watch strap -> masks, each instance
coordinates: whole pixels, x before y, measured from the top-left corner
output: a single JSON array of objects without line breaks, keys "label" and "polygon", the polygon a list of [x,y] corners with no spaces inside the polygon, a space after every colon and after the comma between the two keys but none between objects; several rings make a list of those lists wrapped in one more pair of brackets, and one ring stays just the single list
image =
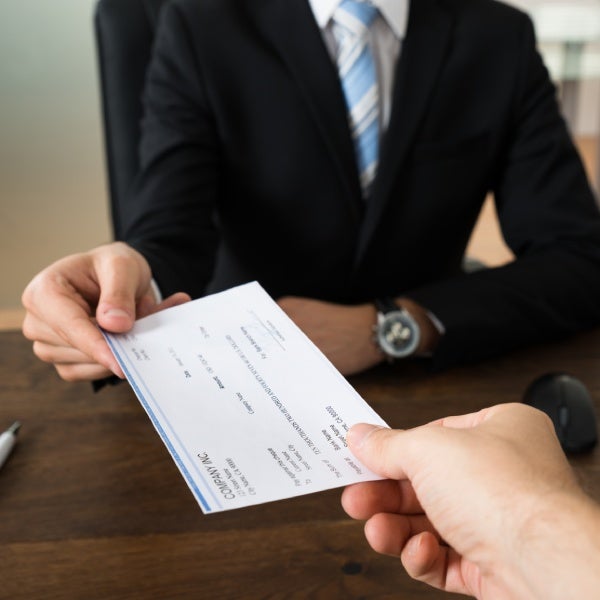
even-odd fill
[{"label": "watch strap", "polygon": [[373,301],[378,312],[385,314],[395,311],[400,311],[402,310],[396,303],[392,297],[384,297],[380,298],[377,298]]}]

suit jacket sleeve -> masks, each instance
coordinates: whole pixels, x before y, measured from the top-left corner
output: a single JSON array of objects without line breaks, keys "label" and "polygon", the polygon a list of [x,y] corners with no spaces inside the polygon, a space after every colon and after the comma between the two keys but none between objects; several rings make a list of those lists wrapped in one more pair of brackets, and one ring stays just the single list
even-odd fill
[{"label": "suit jacket sleeve", "polygon": [[140,149],[140,172],[124,211],[125,240],[144,255],[151,266],[153,275],[164,295],[184,290],[194,296],[201,296],[212,271],[219,236],[213,220],[219,176],[219,152],[215,123],[210,110],[199,65],[194,61],[192,48],[194,41],[176,7],[169,5],[164,9],[157,31],[153,55],[147,75],[144,97],[144,116]]},{"label": "suit jacket sleeve", "polygon": [[535,46],[533,28],[528,18],[523,33],[519,84],[512,111],[512,127],[502,163],[498,165],[493,189],[503,236],[518,259],[503,267],[485,270],[425,286],[405,293],[433,312],[444,324],[446,332],[434,358],[434,367],[439,368],[496,354],[521,345],[545,341],[597,325],[600,321],[600,219],[597,206],[579,159],[557,105],[555,91]]}]

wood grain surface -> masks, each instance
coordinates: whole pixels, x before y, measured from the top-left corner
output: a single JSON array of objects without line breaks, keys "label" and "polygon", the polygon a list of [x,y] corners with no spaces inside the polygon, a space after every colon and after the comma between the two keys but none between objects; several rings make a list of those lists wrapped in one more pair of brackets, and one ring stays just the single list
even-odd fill
[{"label": "wood grain surface", "polygon": [[[182,598],[215,599],[440,599],[448,596],[409,579],[396,559],[375,554],[364,540],[361,523],[351,521],[340,508],[340,489],[234,511],[204,516],[138,401],[125,383],[94,393],[89,385],[62,382],[50,367],[36,360],[28,343],[18,332],[0,332],[0,430],[19,419],[22,423],[18,445],[0,472],[0,599],[159,599]],[[425,365],[414,361],[383,367],[350,379],[352,384],[392,427],[410,427],[446,415],[472,411],[496,403],[520,400],[527,385],[537,376],[550,371],[567,371],[585,381],[597,404],[600,400],[600,330],[545,347],[532,348],[495,360],[434,375],[427,372]],[[600,501],[600,451],[571,459],[588,491]]]}]

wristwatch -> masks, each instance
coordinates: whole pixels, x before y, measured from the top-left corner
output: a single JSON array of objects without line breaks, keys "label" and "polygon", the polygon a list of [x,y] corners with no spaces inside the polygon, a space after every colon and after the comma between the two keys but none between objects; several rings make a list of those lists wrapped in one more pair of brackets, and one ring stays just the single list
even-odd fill
[{"label": "wristwatch", "polygon": [[399,358],[405,358],[415,353],[420,341],[420,329],[415,319],[404,309],[398,306],[391,297],[374,300],[377,311],[377,323],[375,327],[375,340],[381,350],[390,361]]}]

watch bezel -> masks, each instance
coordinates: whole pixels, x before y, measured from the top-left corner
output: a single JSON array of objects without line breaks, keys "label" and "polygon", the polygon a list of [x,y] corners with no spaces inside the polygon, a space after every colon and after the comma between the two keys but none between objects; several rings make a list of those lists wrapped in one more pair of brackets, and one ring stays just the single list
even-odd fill
[{"label": "watch bezel", "polygon": [[[392,359],[397,358],[403,358],[414,354],[418,347],[420,340],[420,330],[418,325],[412,315],[402,308],[398,307],[398,309],[385,313],[378,312],[377,336],[376,337],[379,347],[384,354]],[[395,343],[390,341],[387,334],[391,327],[399,322],[410,331],[410,338],[406,340],[397,340]]]}]

